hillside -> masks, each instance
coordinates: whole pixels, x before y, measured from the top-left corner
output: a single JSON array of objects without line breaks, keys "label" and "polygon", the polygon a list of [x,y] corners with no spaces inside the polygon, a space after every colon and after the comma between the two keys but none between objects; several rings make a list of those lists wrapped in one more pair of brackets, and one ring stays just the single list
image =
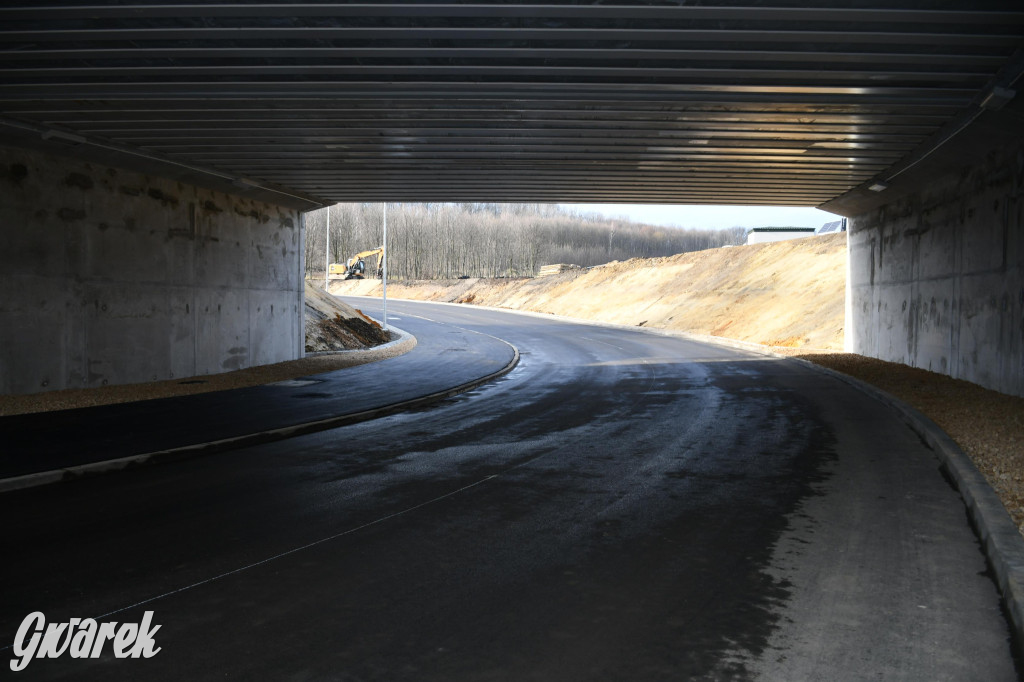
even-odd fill
[{"label": "hillside", "polygon": [[[707,250],[663,258],[630,260],[546,277],[523,279],[480,279],[389,282],[388,297],[467,303],[556,314],[605,322],[670,329],[725,337],[773,346],[841,350],[843,346],[844,304],[846,271],[846,234],[840,233],[790,241]],[[380,295],[380,281],[332,281],[330,292],[339,295]]]}]

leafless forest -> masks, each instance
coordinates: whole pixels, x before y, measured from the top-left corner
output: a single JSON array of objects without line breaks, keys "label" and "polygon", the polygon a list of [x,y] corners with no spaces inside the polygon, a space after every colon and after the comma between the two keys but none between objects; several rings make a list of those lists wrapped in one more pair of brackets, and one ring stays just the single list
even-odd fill
[{"label": "leafless forest", "polygon": [[[419,279],[470,277],[511,277],[535,275],[540,266],[555,263],[571,263],[587,266],[637,257],[659,257],[744,242],[746,232],[742,227],[729,230],[700,230],[669,228],[635,223],[624,219],[610,219],[598,214],[577,214],[552,204],[445,203],[416,204],[388,203],[388,278]],[[382,245],[383,203],[347,203],[330,207],[330,263],[343,263],[354,254]],[[324,272],[328,209],[306,214],[306,271],[310,275]]]}]

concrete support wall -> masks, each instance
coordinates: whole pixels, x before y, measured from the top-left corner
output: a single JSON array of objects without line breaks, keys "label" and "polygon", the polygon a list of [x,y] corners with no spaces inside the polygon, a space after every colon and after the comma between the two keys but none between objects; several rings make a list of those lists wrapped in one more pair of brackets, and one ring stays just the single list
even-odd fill
[{"label": "concrete support wall", "polygon": [[65,388],[90,387],[210,374],[302,357],[301,218],[296,211],[136,173],[18,149],[0,148],[0,385],[0,393],[28,393]]},{"label": "concrete support wall", "polygon": [[955,176],[934,179],[930,186],[898,201],[852,219],[849,225],[849,317],[847,321],[847,349],[858,353],[943,373],[1009,394],[1024,396],[1024,210],[1022,206],[1022,179],[1024,175],[1024,145],[992,153],[987,161]]}]

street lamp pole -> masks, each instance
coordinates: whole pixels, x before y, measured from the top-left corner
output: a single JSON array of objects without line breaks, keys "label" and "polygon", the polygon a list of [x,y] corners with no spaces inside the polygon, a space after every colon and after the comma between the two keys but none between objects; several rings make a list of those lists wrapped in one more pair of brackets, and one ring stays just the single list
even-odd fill
[{"label": "street lamp pole", "polygon": [[325,254],[325,277],[324,288],[329,294],[329,267],[330,263],[329,246],[330,214],[330,206],[327,207],[326,223]]},{"label": "street lamp pole", "polygon": [[387,311],[387,202],[383,203],[383,226],[382,265],[383,314],[383,329],[388,332]]}]

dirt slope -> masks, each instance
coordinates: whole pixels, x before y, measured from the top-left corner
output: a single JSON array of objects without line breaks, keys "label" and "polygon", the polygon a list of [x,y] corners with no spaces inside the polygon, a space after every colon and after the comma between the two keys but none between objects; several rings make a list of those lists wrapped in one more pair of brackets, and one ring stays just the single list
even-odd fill
[{"label": "dirt slope", "polygon": [[[774,346],[842,350],[846,267],[846,234],[841,233],[788,241],[710,250],[657,259],[634,259],[587,270],[531,279],[478,279],[388,283],[388,295],[398,298],[460,302],[565,315],[598,321],[672,329],[731,338]],[[380,295],[380,282],[373,280],[332,282],[331,294]]]},{"label": "dirt slope", "polygon": [[327,294],[320,286],[307,282],[305,286],[305,352],[363,349],[386,342],[390,339],[377,322],[366,316],[360,311]]}]

